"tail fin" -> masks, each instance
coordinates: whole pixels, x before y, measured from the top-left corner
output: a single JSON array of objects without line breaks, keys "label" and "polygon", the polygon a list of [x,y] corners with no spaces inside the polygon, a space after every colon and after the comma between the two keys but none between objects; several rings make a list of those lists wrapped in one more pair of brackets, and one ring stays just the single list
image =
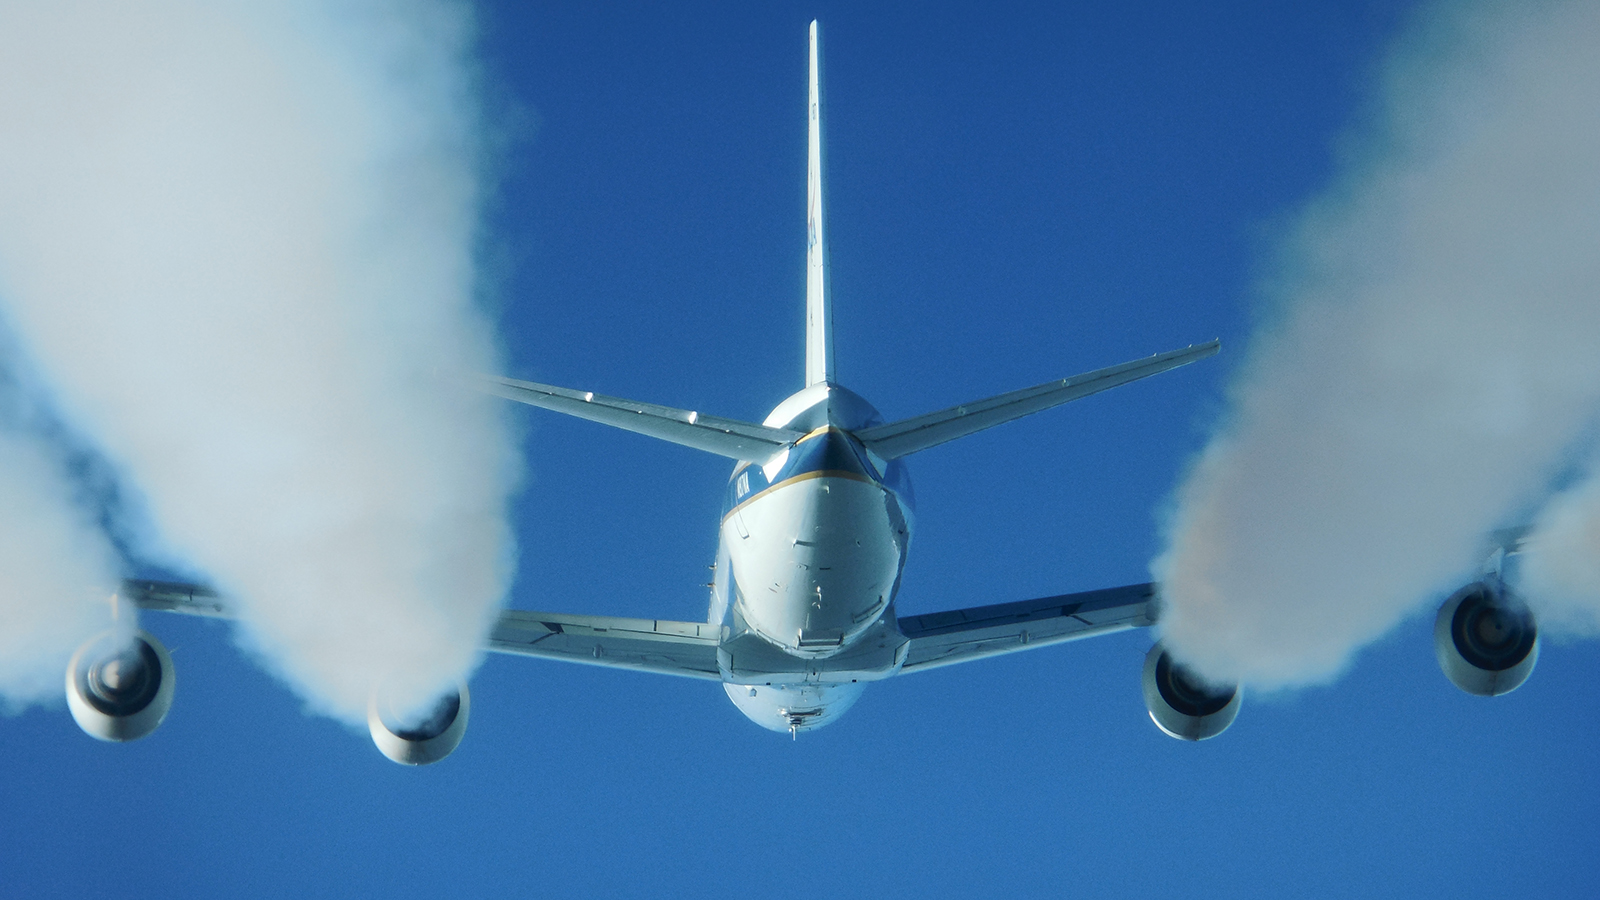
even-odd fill
[{"label": "tail fin", "polygon": [[810,77],[808,114],[809,126],[807,196],[807,227],[808,233],[806,311],[806,384],[835,383],[832,340],[832,313],[827,262],[827,237],[824,228],[822,93],[820,38],[818,22],[810,23]]}]

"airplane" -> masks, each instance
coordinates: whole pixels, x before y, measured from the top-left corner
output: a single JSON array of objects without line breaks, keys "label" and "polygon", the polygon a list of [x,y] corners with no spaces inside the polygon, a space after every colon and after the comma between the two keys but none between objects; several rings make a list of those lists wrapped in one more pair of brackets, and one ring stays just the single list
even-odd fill
[{"label": "airplane", "polygon": [[[1150,583],[909,616],[895,611],[916,517],[905,457],[952,440],[1211,356],[1221,349],[1217,339],[893,422],[835,379],[823,170],[823,103],[818,24],[810,23],[804,388],[779,403],[761,424],[498,376],[475,376],[473,386],[497,396],[716,454],[736,463],[726,485],[707,621],[693,622],[505,610],[486,639],[488,651],[717,681],[740,712],[763,728],[796,736],[839,720],[872,681],[1152,625],[1159,620],[1158,586]],[[1478,579],[1447,598],[1436,619],[1435,644],[1440,665],[1453,683],[1472,694],[1507,693],[1528,678],[1538,654],[1537,628],[1506,577],[1525,535],[1517,531],[1500,537]],[[157,639],[141,629],[131,642],[103,634],[82,646],[66,670],[68,707],[83,731],[103,740],[128,741],[152,732],[171,706],[174,684],[170,657]],[[1157,641],[1144,658],[1143,694],[1151,720],[1171,737],[1195,741],[1217,736],[1235,721],[1243,695],[1238,684],[1211,684],[1190,673]],[[375,696],[368,710],[369,733],[384,756],[406,765],[436,763],[459,746],[469,717],[470,695],[463,683],[420,719],[395,717]],[[121,599],[141,609],[228,617],[227,599],[201,585],[131,580],[122,583]]]}]

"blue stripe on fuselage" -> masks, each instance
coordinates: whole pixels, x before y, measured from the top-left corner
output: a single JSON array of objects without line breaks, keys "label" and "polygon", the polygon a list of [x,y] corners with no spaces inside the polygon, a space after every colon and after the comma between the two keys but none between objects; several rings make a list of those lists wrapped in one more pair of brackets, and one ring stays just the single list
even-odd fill
[{"label": "blue stripe on fuselage", "polygon": [[811,432],[790,448],[787,458],[770,480],[760,464],[742,463],[735,469],[726,489],[723,510],[723,519],[737,507],[772,487],[803,476],[834,475],[847,478],[853,477],[872,482],[894,493],[902,505],[909,508],[912,503],[910,484],[903,465],[897,460],[886,461],[882,474],[871,461],[862,445],[849,433],[831,426]]}]

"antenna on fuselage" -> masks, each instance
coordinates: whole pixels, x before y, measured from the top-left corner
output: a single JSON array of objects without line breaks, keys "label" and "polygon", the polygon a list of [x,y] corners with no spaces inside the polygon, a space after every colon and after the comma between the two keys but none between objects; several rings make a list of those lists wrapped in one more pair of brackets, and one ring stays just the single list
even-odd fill
[{"label": "antenna on fuselage", "polygon": [[810,25],[808,137],[807,220],[806,351],[806,386],[834,382],[833,348],[831,338],[832,314],[828,267],[828,245],[824,222],[822,91],[820,33],[818,22],[813,20]]}]

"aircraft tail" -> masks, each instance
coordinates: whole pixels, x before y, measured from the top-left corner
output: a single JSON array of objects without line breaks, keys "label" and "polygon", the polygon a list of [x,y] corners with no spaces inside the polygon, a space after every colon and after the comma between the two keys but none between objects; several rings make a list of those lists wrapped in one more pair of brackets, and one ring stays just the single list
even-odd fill
[{"label": "aircraft tail", "polygon": [[832,312],[828,268],[827,237],[824,224],[822,92],[820,34],[816,20],[810,24],[810,62],[809,69],[807,213],[806,362],[806,385],[835,382],[832,340]]}]

